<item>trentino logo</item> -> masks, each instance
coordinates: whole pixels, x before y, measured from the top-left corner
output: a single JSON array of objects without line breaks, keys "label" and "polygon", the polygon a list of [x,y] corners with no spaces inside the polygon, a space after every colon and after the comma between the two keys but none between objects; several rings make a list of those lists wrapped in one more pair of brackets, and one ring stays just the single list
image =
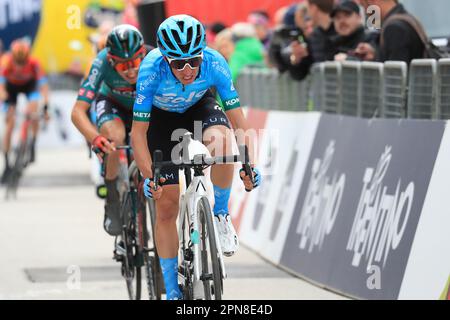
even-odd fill
[{"label": "trentino logo", "polygon": [[406,228],[411,211],[414,195],[414,182],[409,182],[404,191],[401,191],[402,181],[399,179],[394,193],[388,194],[388,186],[382,184],[387,172],[392,158],[392,146],[386,146],[385,150],[380,159],[375,170],[372,168],[367,168],[363,178],[363,186],[356,214],[346,249],[353,252],[352,266],[358,267],[363,259],[367,262],[367,270],[371,268],[374,262],[382,262],[382,266],[385,266],[390,251],[397,249],[401,241]]},{"label": "trentino logo", "polygon": [[312,165],[311,176],[302,209],[299,222],[296,231],[300,236],[300,249],[305,249],[309,241],[308,252],[312,253],[315,247],[321,248],[326,236],[331,233],[338,213],[345,186],[346,178],[345,174],[341,174],[335,173],[331,176],[328,171],[335,153],[335,141],[330,141],[322,159],[315,159]]}]

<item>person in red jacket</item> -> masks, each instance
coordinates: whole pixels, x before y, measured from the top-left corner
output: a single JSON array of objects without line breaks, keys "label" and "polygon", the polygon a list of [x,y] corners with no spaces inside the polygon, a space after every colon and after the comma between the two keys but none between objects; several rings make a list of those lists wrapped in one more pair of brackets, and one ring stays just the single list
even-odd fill
[{"label": "person in red jacket", "polygon": [[[30,46],[27,40],[18,39],[12,42],[9,53],[5,53],[2,57],[0,67],[0,101],[5,102],[7,106],[6,125],[6,130],[3,143],[3,149],[5,156],[5,168],[1,180],[2,184],[5,182],[10,171],[8,155],[10,149],[12,133],[15,125],[15,110],[18,96],[21,92],[27,96],[28,104],[26,112],[27,115],[38,112],[39,102],[42,93],[44,100],[44,111],[47,118],[48,92],[48,85],[47,80],[37,60],[30,56]],[[32,136],[31,161],[34,162],[35,152],[35,144],[36,138],[39,128],[39,123],[38,119],[32,119]]]}]

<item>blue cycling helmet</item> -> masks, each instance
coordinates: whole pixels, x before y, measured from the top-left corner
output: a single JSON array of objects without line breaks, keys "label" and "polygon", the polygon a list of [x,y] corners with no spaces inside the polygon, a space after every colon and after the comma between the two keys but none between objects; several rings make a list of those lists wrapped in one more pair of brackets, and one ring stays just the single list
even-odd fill
[{"label": "blue cycling helmet", "polygon": [[196,19],[188,15],[176,15],[168,18],[162,22],[157,31],[157,45],[163,55],[173,59],[190,58],[200,54],[206,46],[206,37],[203,25]]}]

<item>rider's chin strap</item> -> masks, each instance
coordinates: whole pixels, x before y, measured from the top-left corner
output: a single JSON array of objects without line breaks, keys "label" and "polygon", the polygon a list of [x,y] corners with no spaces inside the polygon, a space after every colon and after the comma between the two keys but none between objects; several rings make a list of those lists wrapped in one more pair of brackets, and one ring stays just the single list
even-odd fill
[{"label": "rider's chin strap", "polygon": [[231,188],[229,188],[223,189],[219,187],[214,185],[213,187],[214,189],[215,203],[213,211],[216,216],[220,215],[224,216],[228,214],[228,204],[230,196],[231,190]]}]

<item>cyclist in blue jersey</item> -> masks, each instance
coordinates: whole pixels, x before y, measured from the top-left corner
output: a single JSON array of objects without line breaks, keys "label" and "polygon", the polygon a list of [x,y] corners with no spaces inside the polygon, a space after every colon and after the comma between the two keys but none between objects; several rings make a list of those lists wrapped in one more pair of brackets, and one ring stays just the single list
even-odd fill
[{"label": "cyclist in blue jersey", "polygon": [[[124,24],[115,27],[107,37],[106,48],[100,51],[92,64],[89,74],[85,79],[80,87],[77,99],[72,112],[72,122],[91,144],[95,152],[101,155],[109,154],[106,168],[105,185],[107,189],[105,208],[104,228],[107,233],[113,236],[119,235],[122,230],[122,223],[120,217],[120,201],[117,186],[117,182],[119,171],[119,153],[114,147],[125,144],[127,133],[131,131],[132,117],[132,111],[136,93],[136,84],[139,65],[149,50],[144,44],[144,39],[139,30],[130,25]],[[96,103],[97,125],[92,124],[87,113],[94,99]]]},{"label": "cyclist in blue jersey", "polygon": [[[156,242],[168,299],[180,299],[182,296],[177,283],[178,253],[178,238],[176,226],[179,199],[178,170],[162,170],[161,186],[154,192],[152,183],[151,154],[158,149],[163,151],[163,160],[171,160],[172,151],[178,143],[178,137],[184,133],[175,130],[182,128],[195,134],[194,126],[196,121],[200,121],[201,138],[210,150],[212,156],[225,156],[234,136],[231,128],[245,132],[249,127],[239,103],[239,97],[234,87],[230,70],[224,58],[216,51],[206,47],[205,30],[199,21],[187,15],[177,15],[168,18],[159,27],[157,33],[157,49],[152,50],[145,58],[140,68],[137,84],[137,95],[133,110],[133,122],[131,136],[133,149],[138,166],[145,178],[144,189],[146,196],[155,198],[157,215],[156,224]],[[224,255],[231,256],[238,250],[239,241],[229,215],[228,204],[235,165],[221,164],[211,167],[211,178],[214,188],[215,203],[213,208],[217,230]],[[254,183],[241,170],[240,175],[248,192],[260,184],[261,176],[257,169],[253,167]],[[211,87],[215,87],[223,103],[225,112],[219,106],[210,90]],[[215,148],[218,142],[222,142],[223,148]]]}]

